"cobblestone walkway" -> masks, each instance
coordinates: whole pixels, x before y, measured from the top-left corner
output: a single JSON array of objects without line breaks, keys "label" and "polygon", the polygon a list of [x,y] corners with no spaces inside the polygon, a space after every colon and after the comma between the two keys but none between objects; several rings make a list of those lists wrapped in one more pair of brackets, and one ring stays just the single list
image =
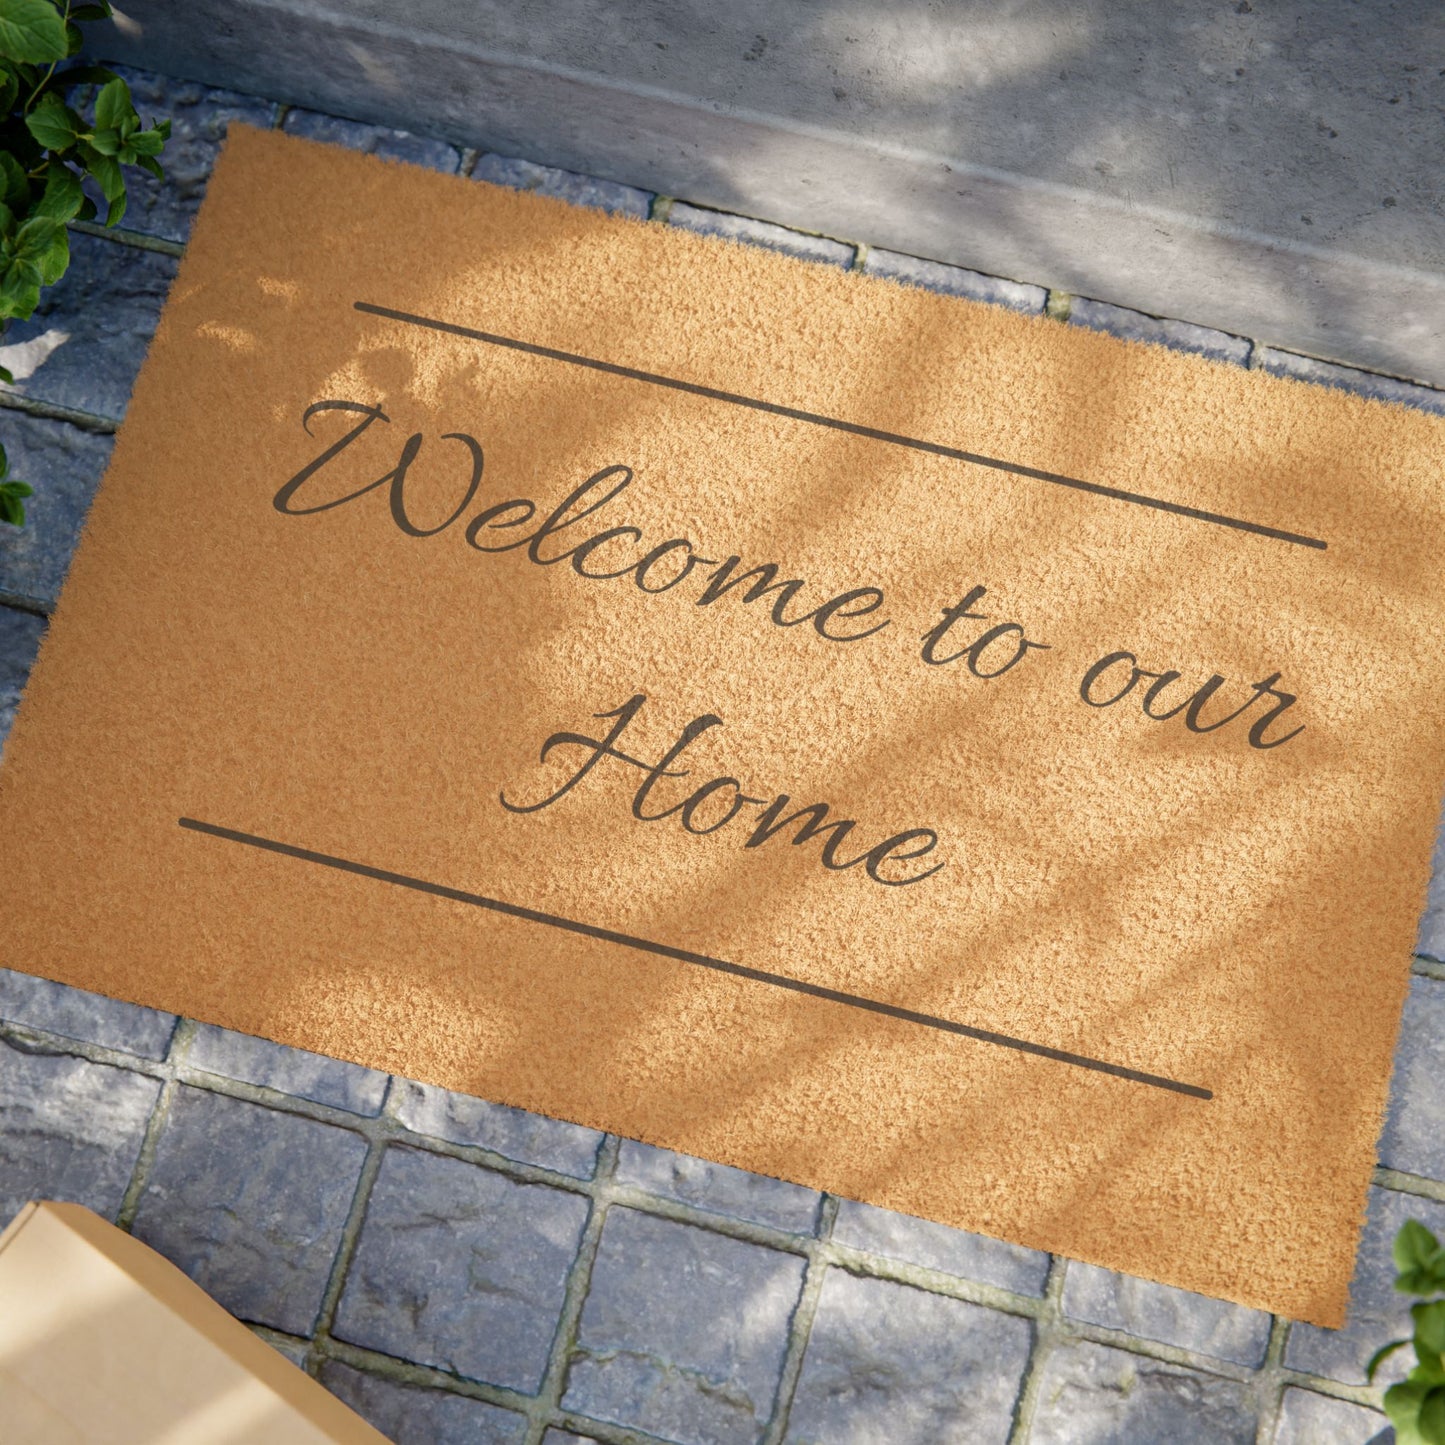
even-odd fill
[{"label": "cobblestone walkway", "polygon": [[[1445,1233],[1445,853],[1422,931],[1347,1331],[1332,1333],[788,1185],[0,970],[0,1226],[32,1196],[79,1200],[153,1244],[280,1350],[404,1445],[664,1441],[693,1445],[987,1445],[991,1442],[1342,1445],[1389,1438],[1362,1369],[1377,1344],[1406,1331],[1405,1301],[1391,1290],[1390,1237],[1409,1215]],[[130,74],[140,111],[174,120],[164,188],[140,179],[123,232],[76,226],[73,267],[30,323],[11,327],[3,353],[18,382],[0,395],[0,433],[16,474],[36,485],[29,527],[0,535],[0,737],[4,737],[227,123],[234,118],[742,240],[922,285],[1445,413],[1445,394],[1280,352],[1260,344],[1025,285],[713,212],[622,186],[148,75]]]}]

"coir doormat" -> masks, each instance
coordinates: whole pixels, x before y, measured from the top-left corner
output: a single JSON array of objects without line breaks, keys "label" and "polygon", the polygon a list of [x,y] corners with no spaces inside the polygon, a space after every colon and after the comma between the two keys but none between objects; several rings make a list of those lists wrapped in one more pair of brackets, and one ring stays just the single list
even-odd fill
[{"label": "coir doormat", "polygon": [[227,144],[31,682],[0,776],[7,877],[5,965],[962,1227],[1328,1325],[1341,1322],[1445,773],[1442,428],[1420,415],[685,233],[240,129]]}]

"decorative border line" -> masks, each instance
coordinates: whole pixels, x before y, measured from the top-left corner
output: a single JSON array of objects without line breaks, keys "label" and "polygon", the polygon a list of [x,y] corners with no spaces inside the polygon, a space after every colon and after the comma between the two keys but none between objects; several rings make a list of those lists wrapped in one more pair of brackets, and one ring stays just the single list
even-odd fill
[{"label": "decorative border line", "polygon": [[1213,1099],[1212,1091],[1205,1088],[859,996],[594,925],[259,836],[182,816],[178,826],[192,831],[484,909],[586,937],[631,948],[763,984],[1040,1057],[1204,1100]]},{"label": "decorative border line", "polygon": [[1323,551],[1328,543],[1316,538],[1209,511],[923,440],[658,374],[361,301],[352,303],[356,311],[400,322],[695,395],[975,465],[1270,538]]}]

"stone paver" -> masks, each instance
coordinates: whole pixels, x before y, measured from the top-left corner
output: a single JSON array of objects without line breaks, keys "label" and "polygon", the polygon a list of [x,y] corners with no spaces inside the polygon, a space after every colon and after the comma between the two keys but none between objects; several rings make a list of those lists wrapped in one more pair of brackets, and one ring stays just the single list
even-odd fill
[{"label": "stone paver", "polygon": [[196,1068],[365,1116],[377,1115],[386,1096],[387,1075],[351,1063],[284,1046],[262,1039],[203,1024],[198,1026],[186,1061]]},{"label": "stone paver", "polygon": [[1108,333],[1122,339],[1147,342],[1202,355],[1215,360],[1242,366],[1248,364],[1252,345],[1247,339],[1184,322],[1158,318],[1111,304],[1074,296],[1070,302],[1069,320],[1073,324]]},{"label": "stone paver", "polygon": [[1066,1316],[1254,1368],[1264,1363],[1272,1317],[1262,1312],[1073,1261],[1067,1267],[1062,1301]]},{"label": "stone paver", "polygon": [[809,1233],[814,1226],[821,1196],[801,1186],[632,1141],[622,1141],[615,1177],[622,1182],[712,1211],[798,1233]]},{"label": "stone paver", "polygon": [[1284,1391],[1273,1445],[1385,1445],[1393,1440],[1393,1432],[1382,1414],[1357,1405],[1298,1388],[1288,1388]]},{"label": "stone paver", "polygon": [[456,172],[460,161],[460,153],[456,147],[436,138],[418,136],[405,131],[338,118],[294,107],[285,116],[281,128],[287,133],[445,172]]},{"label": "stone paver", "polygon": [[1379,1160],[1385,1166],[1445,1182],[1445,1057],[1445,981],[1412,977],[1396,1054],[1389,1106],[1379,1148]]},{"label": "stone paver", "polygon": [[0,387],[33,399],[117,421],[121,419],[178,265],[176,257],[119,243],[112,239],[72,231],[69,238],[72,264],[58,283],[44,291],[35,313],[28,321],[12,321],[5,335],[0,358],[16,378],[14,387]]},{"label": "stone paver", "polygon": [[82,1203],[107,1219],[115,1218],[135,1168],[148,1120],[161,1090],[158,1080],[70,1056],[27,1051],[0,1040],[0,1229],[31,1199],[55,1199]]},{"label": "stone paver", "polygon": [[858,1202],[841,1200],[832,1236],[837,1243],[964,1278],[978,1280],[1027,1295],[1042,1295],[1048,1269],[1048,1256],[1040,1252]]},{"label": "stone paver", "polygon": [[813,236],[770,223],[694,206],[681,202],[674,202],[668,216],[669,223],[690,230],[778,251],[806,260],[821,262],[846,269],[852,266],[856,255],[854,247],[834,240]]},{"label": "stone paver", "polygon": [[177,1022],[174,1016],[0,967],[0,1019],[72,1039],[124,1051],[157,1061],[165,1057]]},{"label": "stone paver", "polygon": [[323,1385],[397,1445],[517,1445],[526,1429],[526,1418],[490,1403],[438,1390],[400,1383],[360,1371],[338,1361],[327,1361],[318,1376]]},{"label": "stone paver", "polygon": [[[1396,1271],[1391,1255],[1392,1241],[1405,1220],[1415,1218],[1445,1239],[1445,1204],[1372,1187],[1370,1193],[1367,1217],[1351,1291],[1346,1329],[1331,1331],[1303,1324],[1293,1325],[1285,1352],[1285,1364],[1348,1384],[1365,1384],[1365,1366],[1374,1351],[1391,1340],[1410,1334],[1409,1298],[1393,1289]],[[1402,1351],[1383,1364],[1376,1378],[1379,1383],[1390,1384],[1407,1373],[1409,1351]]]},{"label": "stone paver", "polygon": [[788,1323],[800,1295],[804,1266],[800,1258],[627,1209],[612,1209],[605,1223],[568,1371],[564,1405],[596,1418],[643,1429],[685,1445],[754,1445],[771,1413],[786,1351]]},{"label": "stone paver", "polygon": [[1417,952],[1438,962],[1445,962],[1445,818],[1437,832],[1432,854],[1431,875],[1428,887],[1426,902],[1417,936]]},{"label": "stone paver", "polygon": [[109,459],[113,438],[64,423],[6,410],[0,414],[0,434],[10,462],[10,475],[31,484],[35,494],[26,500],[27,521],[23,527],[0,526],[0,594],[9,594],[47,613],[52,610],[91,501]]},{"label": "stone paver", "polygon": [[1196,1445],[1255,1445],[1258,1422],[1248,1385],[1198,1371],[1192,1371],[1105,1346],[1082,1342],[1056,1347],[1046,1356],[1040,1378],[1029,1445]]},{"label": "stone paver", "polygon": [[1007,1441],[1033,1333],[1028,1322],[973,1305],[878,1279],[860,1278],[833,1268],[825,1276],[785,1436],[790,1445],[985,1445]]},{"label": "stone paver", "polygon": [[1363,396],[1413,407],[1439,415],[1445,415],[1445,392],[1344,366],[1267,347],[1260,347],[1255,355],[1255,365],[1270,374],[1330,386]]},{"label": "stone paver", "polygon": [[45,631],[45,619],[37,615],[0,605],[0,751],[13,725],[14,716]]},{"label": "stone paver", "polygon": [[603,1136],[594,1130],[424,1084],[397,1079],[394,1089],[392,1112],[409,1130],[457,1144],[486,1148],[518,1162],[534,1164],[580,1178],[590,1177],[594,1172],[597,1153]]},{"label": "stone paver", "polygon": [[[126,170],[128,204],[121,225],[145,234],[178,242],[186,239],[228,126],[236,121],[267,129],[274,124],[277,109],[274,102],[123,66],[109,67],[127,81],[143,125],[147,126],[169,117],[173,130],[160,158],[166,177],[161,182],[137,168]],[[86,190],[99,205],[103,221],[106,203],[89,181]],[[92,115],[91,105],[82,105],[83,115]]]},{"label": "stone paver", "polygon": [[365,1140],[347,1130],[185,1086],[177,1091],[134,1222],[134,1234],[178,1265],[229,1310],[244,1320],[307,1336],[313,1328],[366,1152]]},{"label": "stone paver", "polygon": [[865,273],[945,294],[1001,305],[1026,313],[1035,314],[1042,312],[1047,298],[1047,289],[981,274],[967,269],[877,248],[868,248],[861,268]]},{"label": "stone paver", "polygon": [[526,160],[488,153],[479,157],[471,173],[472,178],[515,189],[529,191],[615,214],[647,219],[653,199],[652,193],[618,183],[537,164]]},{"label": "stone paver", "polygon": [[561,1311],[566,1281],[588,1213],[588,1203],[578,1195],[538,1185],[525,1185],[460,1160],[394,1146],[385,1155],[337,1315],[335,1334],[346,1341],[492,1384],[532,1393],[539,1386]]}]

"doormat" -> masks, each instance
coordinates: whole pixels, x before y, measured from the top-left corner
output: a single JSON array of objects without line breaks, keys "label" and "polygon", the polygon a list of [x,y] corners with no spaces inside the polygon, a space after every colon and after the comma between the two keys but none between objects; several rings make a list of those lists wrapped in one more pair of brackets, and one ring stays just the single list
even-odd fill
[{"label": "doormat", "polygon": [[1445,775],[1442,430],[1434,418],[667,228],[237,127],[224,150],[23,704],[0,777],[8,967],[1326,1326],[1341,1323]]}]

